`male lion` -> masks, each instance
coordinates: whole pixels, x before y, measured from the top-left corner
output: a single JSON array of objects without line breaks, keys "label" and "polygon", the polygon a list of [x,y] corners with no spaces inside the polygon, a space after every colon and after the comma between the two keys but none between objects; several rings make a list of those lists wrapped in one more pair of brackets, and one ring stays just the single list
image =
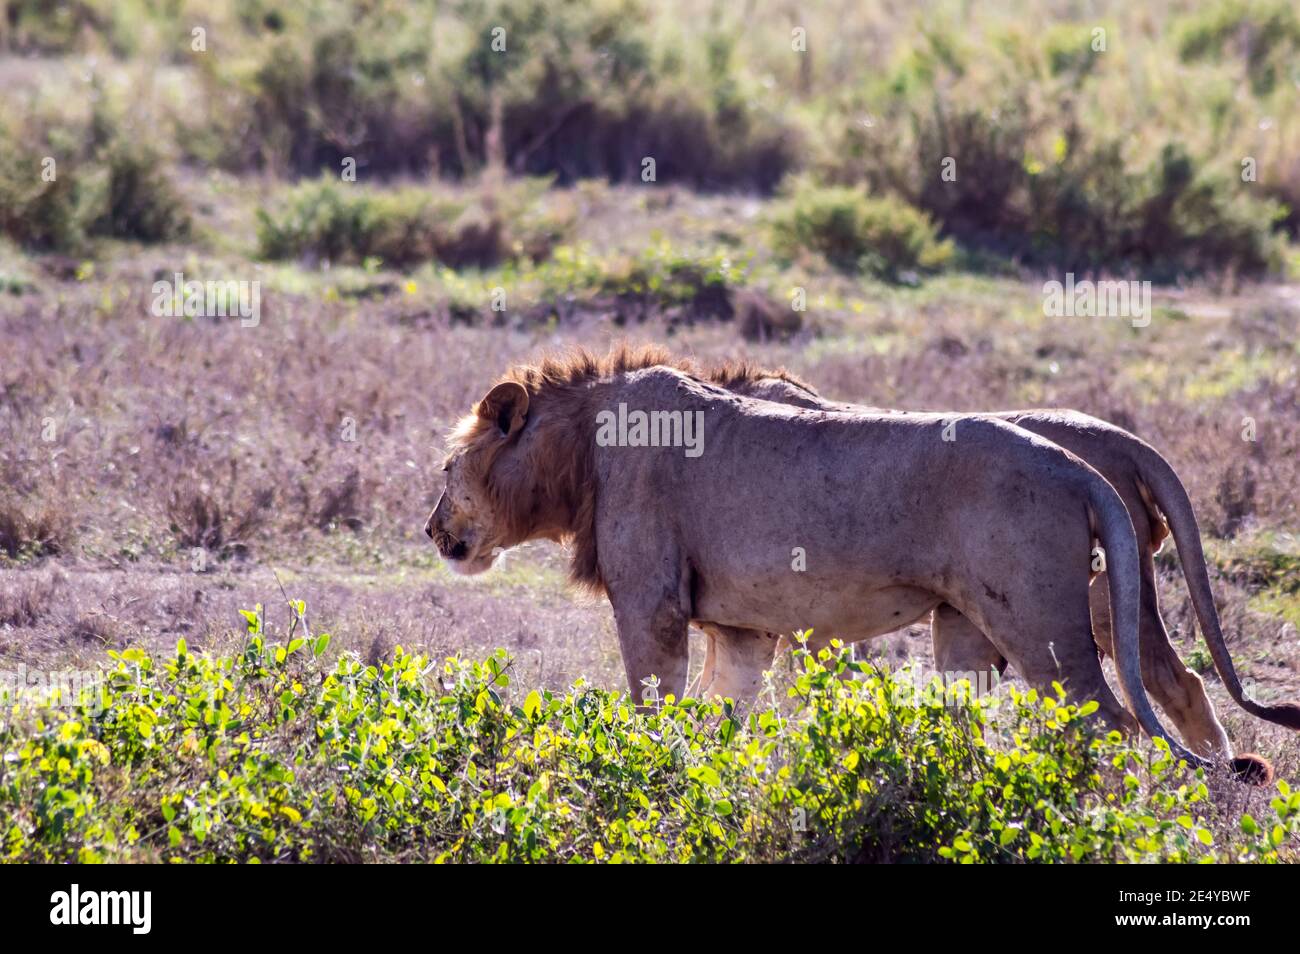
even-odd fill
[{"label": "male lion", "polygon": [[[1170,642],[1160,613],[1153,559],[1172,529],[1192,603],[1217,669],[1232,698],[1247,711],[1276,724],[1300,730],[1300,704],[1263,704],[1245,695],[1228,650],[1213,599],[1196,518],[1187,492],[1171,465],[1154,448],[1126,430],[1099,419],[1069,409],[1036,409],[979,414],[939,415],[948,421],[986,416],[1007,421],[1050,440],[1086,461],[1118,491],[1134,525],[1141,563],[1141,593],[1139,635],[1144,685],[1161,705],[1193,752],[1209,757],[1231,758],[1231,746],[1200,678],[1185,666]],[[932,630],[936,668],[943,673],[1004,672],[1006,660],[976,626],[949,605],[935,609]],[[820,397],[812,387],[782,371],[770,371],[743,365],[727,365],[705,374],[739,394],[814,409],[867,411],[886,414],[909,413],[833,402]],[[771,659],[755,659],[757,646],[774,646],[771,638],[754,639],[755,634],[711,631],[702,686],[709,693],[742,695],[753,683],[755,673],[771,666]],[[1102,651],[1114,655],[1107,591],[1107,573],[1100,573],[1091,588],[1094,635]],[[747,686],[717,684],[716,659],[724,655],[741,656],[746,665],[727,667],[748,680]],[[1259,756],[1245,755],[1232,762],[1238,773],[1266,778],[1270,770]]]},{"label": "male lion", "polygon": [[[1105,725],[1165,738],[1178,758],[1208,766],[1166,734],[1143,690],[1138,644],[1139,558],[1131,522],[1118,494],[1096,471],[1056,445],[1001,420],[974,418],[958,423],[955,441],[944,440],[942,419],[850,411],[811,410],[747,398],[620,348],[602,361],[585,352],[511,369],[459,424],[451,437],[444,490],[425,527],[444,558],[460,573],[484,572],[498,551],[538,537],[571,542],[574,581],[607,594],[613,607],[629,686],[635,695],[656,676],[661,693],[681,697],[687,684],[688,623],[775,634],[808,627],[854,641],[890,632],[949,604],[973,623],[1030,684],[1044,689],[1059,680],[1074,699],[1095,699]],[[599,418],[625,410],[700,415],[705,423],[703,454],[693,458],[674,447],[619,446],[595,440]],[[1105,680],[1093,642],[1089,613],[1090,561],[1098,540],[1108,561],[1116,665],[1130,713],[1116,699]],[[808,552],[806,570],[792,573],[790,557],[794,545]]]}]

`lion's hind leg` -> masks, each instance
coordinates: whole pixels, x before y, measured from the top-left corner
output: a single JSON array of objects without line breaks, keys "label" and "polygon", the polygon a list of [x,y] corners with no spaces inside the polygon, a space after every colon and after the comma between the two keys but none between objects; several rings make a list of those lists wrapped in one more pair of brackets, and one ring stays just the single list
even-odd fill
[{"label": "lion's hind leg", "polygon": [[779,640],[777,635],[758,630],[709,624],[705,629],[710,642],[701,693],[703,698],[718,696],[740,702],[751,702],[762,688],[764,672],[772,667]]},{"label": "lion's hind leg", "polygon": [[935,666],[946,687],[966,679],[977,696],[984,694],[994,688],[1007,666],[1007,660],[978,627],[953,606],[945,603],[934,609],[931,626]]},{"label": "lion's hind leg", "polygon": [[1053,683],[1061,683],[1072,702],[1079,704],[1094,700],[1100,705],[1096,717],[1108,728],[1134,735],[1138,728],[1137,720],[1119,701],[1105,679],[1091,629],[1085,580],[1079,586],[1070,585],[1058,590],[1050,602],[1041,598],[1029,587],[1010,595],[1010,604],[1020,608],[1014,615],[996,600],[980,604],[981,613],[968,615],[982,615],[989,640],[1029,685],[1046,694],[1054,693]]}]

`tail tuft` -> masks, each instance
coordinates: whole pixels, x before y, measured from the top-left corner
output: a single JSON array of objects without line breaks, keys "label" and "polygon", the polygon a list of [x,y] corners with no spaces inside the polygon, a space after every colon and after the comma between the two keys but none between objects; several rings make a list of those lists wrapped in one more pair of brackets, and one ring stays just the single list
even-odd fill
[{"label": "tail tuft", "polygon": [[1257,786],[1264,786],[1269,784],[1274,776],[1273,767],[1269,761],[1261,756],[1253,753],[1246,753],[1232,759],[1229,764],[1230,771],[1236,779],[1250,785]]}]

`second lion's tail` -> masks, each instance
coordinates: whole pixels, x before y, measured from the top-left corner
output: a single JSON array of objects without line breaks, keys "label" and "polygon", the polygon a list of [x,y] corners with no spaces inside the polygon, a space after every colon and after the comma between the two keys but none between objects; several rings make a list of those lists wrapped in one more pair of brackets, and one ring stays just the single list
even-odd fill
[{"label": "second lion's tail", "polygon": [[1293,702],[1266,704],[1258,702],[1245,694],[1228,649],[1214,601],[1196,517],[1191,503],[1181,482],[1170,464],[1154,449],[1147,447],[1140,461],[1141,480],[1139,488],[1149,508],[1159,508],[1151,517],[1158,521],[1162,513],[1169,524],[1195,613],[1215,666],[1227,691],[1243,709],[1263,719],[1296,730],[1300,730],[1300,704]]}]

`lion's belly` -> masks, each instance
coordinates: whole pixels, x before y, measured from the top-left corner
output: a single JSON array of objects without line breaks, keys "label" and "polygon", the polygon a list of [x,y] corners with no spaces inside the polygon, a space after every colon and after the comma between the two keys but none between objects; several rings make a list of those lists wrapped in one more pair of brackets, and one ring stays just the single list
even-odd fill
[{"label": "lion's belly", "polygon": [[899,585],[863,586],[832,588],[809,581],[792,585],[787,580],[784,585],[728,584],[699,587],[692,615],[697,620],[779,633],[809,630],[850,641],[857,641],[892,632],[923,617],[943,601],[942,597],[921,588]]}]

